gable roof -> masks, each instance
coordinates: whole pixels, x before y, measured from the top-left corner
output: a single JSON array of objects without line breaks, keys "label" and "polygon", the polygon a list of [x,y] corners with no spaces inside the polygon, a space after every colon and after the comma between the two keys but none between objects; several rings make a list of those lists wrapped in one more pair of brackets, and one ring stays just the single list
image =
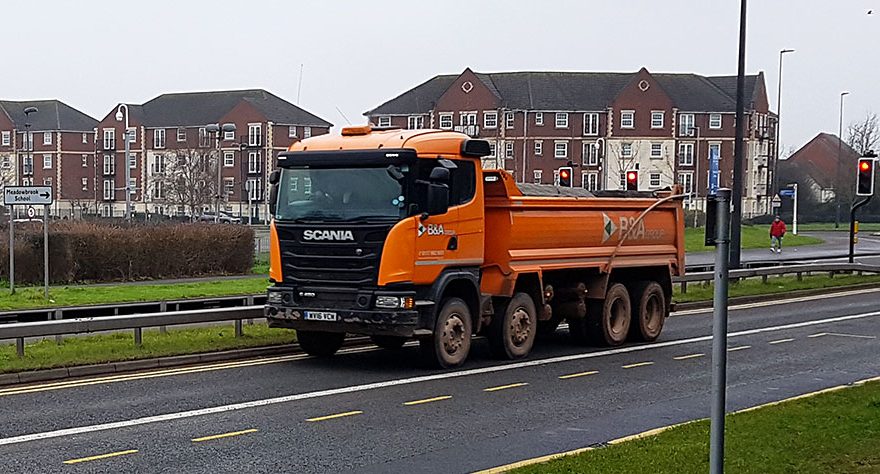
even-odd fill
[{"label": "gable roof", "polygon": [[331,123],[292,104],[262,89],[217,91],[162,94],[141,105],[129,105],[129,112],[147,127],[201,126],[217,121],[241,102],[246,102],[265,115],[268,120],[281,124],[323,127],[332,127]]},{"label": "gable roof", "polygon": [[833,188],[838,171],[838,146],[840,146],[840,162],[855,164],[859,158],[859,154],[845,142],[839,140],[836,135],[823,132],[819,134],[784,161],[786,165],[797,168],[807,174],[822,188]]},{"label": "gable roof", "polygon": [[[15,101],[0,100],[0,109],[13,123],[16,129],[24,129],[26,123],[30,122],[32,131],[78,131],[91,132],[97,125],[98,121],[90,116],[58,100],[51,100]],[[36,107],[39,112],[33,113],[29,117],[24,114],[24,109],[30,107]]]},{"label": "gable roof", "polygon": [[[594,72],[504,72],[500,73],[475,73],[482,83],[500,98],[503,106],[510,109],[533,110],[573,110],[596,111],[606,109],[624,88],[635,78],[638,73]],[[708,77],[693,74],[657,73],[652,75],[669,95],[676,107],[682,110],[694,111],[735,112],[736,76]],[[426,113],[434,108],[438,99],[460,75],[439,75],[364,113],[364,115],[396,115]],[[746,97],[753,96],[758,75],[746,76]],[[730,77],[734,80],[730,89]]]}]

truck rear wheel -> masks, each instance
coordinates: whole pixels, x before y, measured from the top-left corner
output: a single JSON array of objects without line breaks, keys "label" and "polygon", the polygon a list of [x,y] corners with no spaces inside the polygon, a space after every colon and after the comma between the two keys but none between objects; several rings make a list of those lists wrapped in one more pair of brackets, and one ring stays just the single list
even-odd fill
[{"label": "truck rear wheel", "polygon": [[420,339],[420,351],[424,362],[430,366],[445,368],[453,368],[463,364],[469,353],[472,337],[472,319],[470,310],[465,302],[461,298],[453,297],[444,300],[437,315],[432,336]]},{"label": "truck rear wheel", "polygon": [[342,345],[345,337],[345,333],[337,333],[318,331],[311,331],[297,330],[297,340],[303,351],[312,356],[319,357],[329,357],[336,353]]},{"label": "truck rear wheel", "polygon": [[665,321],[667,308],[666,296],[660,284],[653,281],[643,281],[636,284],[632,295],[636,299],[632,309],[631,336],[639,341],[652,342],[658,338],[662,330]]},{"label": "truck rear wheel", "polygon": [[615,283],[607,290],[604,300],[589,303],[587,319],[587,335],[592,342],[599,345],[616,346],[624,343],[630,330],[631,320],[631,304],[628,290],[623,284]]},{"label": "truck rear wheel", "polygon": [[406,337],[395,336],[377,335],[373,335],[375,336],[370,336],[371,340],[378,346],[383,349],[390,350],[399,350],[406,343],[407,339]]},{"label": "truck rear wheel", "polygon": [[488,335],[491,352],[497,357],[505,359],[517,359],[527,356],[533,347],[537,330],[537,312],[532,297],[525,293],[516,293],[506,306],[502,313],[496,313],[490,325]]}]

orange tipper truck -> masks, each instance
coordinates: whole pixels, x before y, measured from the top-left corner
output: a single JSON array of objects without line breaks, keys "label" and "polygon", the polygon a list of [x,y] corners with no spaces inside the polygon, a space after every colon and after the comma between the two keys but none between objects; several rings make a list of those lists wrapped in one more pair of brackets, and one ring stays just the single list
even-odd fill
[{"label": "orange tipper truck", "polygon": [[481,158],[490,154],[489,142],[451,131],[382,129],[366,126],[344,128],[340,136],[323,135],[298,142],[279,157],[278,167],[270,177],[271,240],[270,247],[270,285],[265,313],[271,326],[296,329],[302,350],[316,356],[330,356],[340,348],[346,333],[368,335],[382,348],[400,348],[409,337],[417,339],[426,363],[445,368],[459,366],[466,360],[475,334],[485,335],[495,356],[512,359],[528,356],[538,333],[553,332],[562,321],[567,321],[571,335],[578,342],[615,346],[628,340],[653,341],[658,337],[671,308],[671,277],[684,272],[683,211],[677,189],[664,192],[605,191],[596,192],[545,185],[517,184],[506,171],[481,169]]}]

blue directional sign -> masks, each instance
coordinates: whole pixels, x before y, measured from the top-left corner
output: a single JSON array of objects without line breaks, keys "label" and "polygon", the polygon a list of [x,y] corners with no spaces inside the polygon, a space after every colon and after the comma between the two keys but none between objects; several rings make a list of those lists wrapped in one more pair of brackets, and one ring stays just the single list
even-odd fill
[{"label": "blue directional sign", "polygon": [[785,197],[790,198],[794,197],[795,192],[794,189],[781,189],[778,193],[780,197]]},{"label": "blue directional sign", "polygon": [[710,148],[710,159],[708,191],[709,195],[716,195],[719,187],[719,177],[720,173],[719,168],[719,158],[717,149]]}]

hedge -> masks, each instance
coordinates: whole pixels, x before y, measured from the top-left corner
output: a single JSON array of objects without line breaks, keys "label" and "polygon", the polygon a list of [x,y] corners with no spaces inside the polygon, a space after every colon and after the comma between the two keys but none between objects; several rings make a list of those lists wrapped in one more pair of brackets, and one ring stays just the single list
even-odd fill
[{"label": "hedge", "polygon": [[[140,280],[248,273],[252,269],[254,233],[250,227],[237,225],[189,223],[183,224],[120,224],[77,221],[56,221],[49,224],[50,281],[57,284],[88,282]],[[40,283],[43,279],[43,237],[41,223],[22,223],[15,226],[15,269],[16,283]],[[0,277],[8,281],[8,227],[2,229],[0,241]]]}]

